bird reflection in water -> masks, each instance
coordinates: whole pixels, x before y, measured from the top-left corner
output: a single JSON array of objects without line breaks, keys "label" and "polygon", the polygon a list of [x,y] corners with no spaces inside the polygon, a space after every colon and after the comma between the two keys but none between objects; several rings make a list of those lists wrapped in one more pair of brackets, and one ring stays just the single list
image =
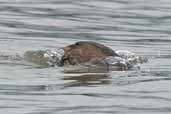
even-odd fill
[{"label": "bird reflection in water", "polygon": [[66,84],[65,83],[65,87],[70,87],[85,86],[95,86],[100,85],[111,84],[111,79],[110,74],[106,73],[98,73],[92,74],[94,73],[88,74],[89,73],[85,74],[84,74],[76,76],[65,76],[64,75],[63,80],[73,80],[73,81]]}]

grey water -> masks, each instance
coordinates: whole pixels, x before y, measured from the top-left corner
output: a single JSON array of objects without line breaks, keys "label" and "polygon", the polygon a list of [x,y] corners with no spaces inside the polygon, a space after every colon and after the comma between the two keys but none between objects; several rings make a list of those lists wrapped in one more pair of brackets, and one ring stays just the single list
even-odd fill
[{"label": "grey water", "polygon": [[[171,114],[171,12],[171,0],[0,0],[0,114],[88,114],[148,114]],[[46,68],[42,68],[29,64],[22,64],[16,60],[10,59],[8,55],[23,54],[26,50],[53,49],[62,47],[77,41],[93,41],[101,43],[110,47],[115,50],[128,50],[149,59],[147,63],[140,65],[140,69],[125,71],[114,71],[104,74],[86,73],[68,74],[62,72],[63,68],[52,67]]]}]

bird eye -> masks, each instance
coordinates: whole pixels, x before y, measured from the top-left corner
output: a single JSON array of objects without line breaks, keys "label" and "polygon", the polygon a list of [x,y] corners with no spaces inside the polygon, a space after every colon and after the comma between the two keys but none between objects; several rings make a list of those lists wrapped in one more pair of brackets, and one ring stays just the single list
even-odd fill
[{"label": "bird eye", "polygon": [[79,45],[79,42],[76,42],[75,45]]}]

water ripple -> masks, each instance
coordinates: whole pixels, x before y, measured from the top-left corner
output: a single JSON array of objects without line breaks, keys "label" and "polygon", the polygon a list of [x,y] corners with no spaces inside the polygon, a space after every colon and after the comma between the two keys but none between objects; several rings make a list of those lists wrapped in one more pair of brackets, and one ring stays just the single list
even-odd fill
[{"label": "water ripple", "polygon": [[[76,114],[99,113],[97,114],[116,113],[148,113],[152,114],[161,113],[171,113],[171,92],[170,88],[171,72],[171,51],[170,47],[171,41],[170,35],[171,23],[170,19],[171,17],[171,2],[168,0],[153,1],[145,0],[131,0],[127,1],[123,0],[94,0],[96,1],[88,0],[40,0],[12,0],[1,0],[0,3],[0,85],[0,113],[5,114],[52,114],[61,113],[66,114],[71,113]],[[106,74],[66,74],[62,73],[60,68],[42,68],[12,60],[6,59],[17,54],[21,55],[27,50],[50,49],[58,48],[82,40],[86,41],[88,40],[98,42],[108,46],[115,50],[128,50],[134,52],[139,55],[148,57],[149,61],[139,67],[142,69],[134,69],[130,71],[117,72],[113,72]]]}]

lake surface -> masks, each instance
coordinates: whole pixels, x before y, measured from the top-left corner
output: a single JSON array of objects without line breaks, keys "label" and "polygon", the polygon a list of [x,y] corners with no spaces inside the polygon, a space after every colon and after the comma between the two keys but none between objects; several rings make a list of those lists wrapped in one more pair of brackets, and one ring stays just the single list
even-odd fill
[{"label": "lake surface", "polygon": [[[144,114],[171,114],[171,26],[171,0],[0,0],[0,114],[87,114],[135,114],[139,113]],[[150,58],[148,63],[142,64],[140,70],[122,71],[115,71],[105,74],[67,74],[62,72],[62,68],[51,67],[47,68],[41,68],[29,65],[18,63],[17,60],[9,59],[9,55],[23,54],[26,50],[51,49],[55,49],[79,41],[87,41],[85,40],[98,42],[108,46],[115,50],[128,50],[134,52],[138,55]]]}]

